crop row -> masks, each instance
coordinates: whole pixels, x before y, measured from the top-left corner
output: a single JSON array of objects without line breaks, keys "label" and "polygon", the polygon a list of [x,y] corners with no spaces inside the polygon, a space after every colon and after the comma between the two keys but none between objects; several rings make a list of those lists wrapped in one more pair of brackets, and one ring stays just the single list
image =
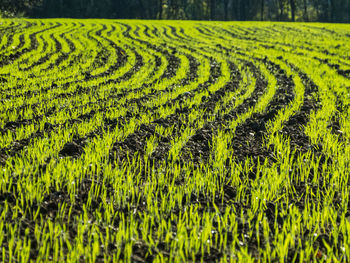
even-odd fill
[{"label": "crop row", "polygon": [[53,20],[0,20],[0,31],[0,256],[3,261],[79,261],[139,261],[143,259],[161,261],[294,261],[301,262],[314,260],[335,261],[348,261],[350,257],[349,187],[350,161],[350,99],[349,26],[343,25],[203,22],[72,20],[57,19]]}]

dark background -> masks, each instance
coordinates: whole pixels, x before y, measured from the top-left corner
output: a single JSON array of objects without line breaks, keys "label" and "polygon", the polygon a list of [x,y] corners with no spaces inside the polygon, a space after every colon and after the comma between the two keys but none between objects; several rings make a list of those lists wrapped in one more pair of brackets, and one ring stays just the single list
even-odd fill
[{"label": "dark background", "polygon": [[200,20],[236,20],[240,21],[253,20],[288,21],[308,21],[331,22],[350,22],[350,0],[0,0],[0,16],[5,17],[10,17],[23,16],[37,18],[56,18],[60,17],[79,18],[116,18],[123,19],[177,19]]}]

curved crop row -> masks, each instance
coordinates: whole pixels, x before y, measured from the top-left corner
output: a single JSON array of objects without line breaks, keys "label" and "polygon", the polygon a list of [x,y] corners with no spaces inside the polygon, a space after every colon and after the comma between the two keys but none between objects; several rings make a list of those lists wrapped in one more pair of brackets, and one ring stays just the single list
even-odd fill
[{"label": "curved crop row", "polygon": [[349,41],[350,29],[347,25],[269,23],[82,20],[0,20],[0,261],[137,261],[141,259],[159,261],[242,261],[348,261],[350,257],[349,189],[350,159],[350,84]]}]

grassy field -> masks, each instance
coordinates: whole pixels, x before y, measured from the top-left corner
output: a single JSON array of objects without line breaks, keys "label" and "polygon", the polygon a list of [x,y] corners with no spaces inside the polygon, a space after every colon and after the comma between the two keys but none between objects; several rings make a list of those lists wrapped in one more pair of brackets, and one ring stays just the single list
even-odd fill
[{"label": "grassy field", "polygon": [[236,23],[161,21],[67,20],[3,20],[0,26],[0,262],[54,261],[83,262],[150,262],[257,262],[323,262],[350,261],[350,25],[271,23]]}]

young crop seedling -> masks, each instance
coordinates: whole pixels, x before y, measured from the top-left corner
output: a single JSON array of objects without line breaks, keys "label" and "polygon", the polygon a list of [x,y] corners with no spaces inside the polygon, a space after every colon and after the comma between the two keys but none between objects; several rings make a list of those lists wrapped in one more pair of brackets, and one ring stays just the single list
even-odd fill
[{"label": "young crop seedling", "polygon": [[0,19],[0,262],[7,262],[79,262],[138,262],[143,261],[166,262],[347,262],[350,258],[349,188],[350,160],[350,132],[349,25],[286,23],[175,21],[36,19]]}]

